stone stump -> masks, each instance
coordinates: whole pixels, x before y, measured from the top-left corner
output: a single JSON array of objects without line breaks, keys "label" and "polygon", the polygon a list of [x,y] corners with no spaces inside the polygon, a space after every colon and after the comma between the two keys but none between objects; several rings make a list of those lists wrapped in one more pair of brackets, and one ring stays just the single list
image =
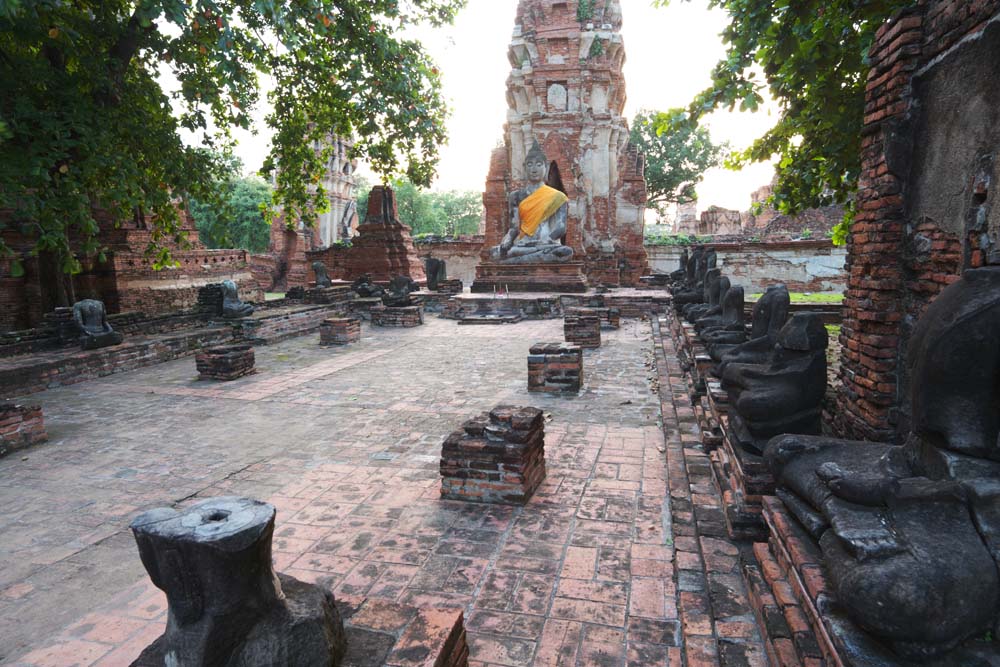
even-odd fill
[{"label": "stone stump", "polygon": [[167,626],[164,634],[143,651],[132,667],[161,667],[168,665],[251,667],[261,666],[288,667],[338,664],[346,651],[344,628],[331,591],[273,572],[271,547],[276,511],[274,506],[247,498],[222,497],[209,499],[181,511],[168,508],[153,509],[139,516],[130,524],[144,565],[154,584],[166,593],[168,602]]},{"label": "stone stump", "polygon": [[417,306],[395,307],[377,307],[371,309],[372,324],[376,326],[383,327],[410,328],[419,326],[424,323],[422,306],[416,305]]},{"label": "stone stump", "polygon": [[440,467],[442,478],[441,499],[488,503],[525,504],[545,477],[544,442],[544,417],[541,410],[528,407],[500,406],[465,423],[461,429],[451,434],[443,443]]},{"label": "stone stump", "polygon": [[255,356],[253,346],[246,344],[215,347],[205,350],[196,355],[196,367],[199,373],[199,379],[230,381],[254,372]]},{"label": "stone stump", "polygon": [[20,405],[2,400],[0,404],[0,458],[8,453],[46,441],[48,437],[45,430],[42,410],[40,406],[34,405]]},{"label": "stone stump", "polygon": [[359,318],[329,318],[322,322],[320,328],[320,345],[324,346],[343,345],[359,341],[361,337],[361,323]]},{"label": "stone stump", "polygon": [[582,308],[571,308],[566,311],[564,319],[564,337],[567,342],[576,344],[583,348],[594,349],[601,347],[601,317],[594,309]]},{"label": "stone stump", "polygon": [[528,358],[528,391],[567,394],[579,392],[583,381],[583,359],[582,348],[577,344],[556,342],[557,343],[539,343],[532,346]]}]

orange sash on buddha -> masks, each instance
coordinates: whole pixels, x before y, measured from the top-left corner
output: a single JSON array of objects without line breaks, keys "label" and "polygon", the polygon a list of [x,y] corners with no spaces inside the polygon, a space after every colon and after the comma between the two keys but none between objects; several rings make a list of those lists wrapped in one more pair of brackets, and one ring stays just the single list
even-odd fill
[{"label": "orange sash on buddha", "polygon": [[519,213],[521,238],[533,236],[543,222],[553,215],[568,201],[568,197],[563,193],[549,186],[543,184],[541,187],[521,202],[518,208]]}]

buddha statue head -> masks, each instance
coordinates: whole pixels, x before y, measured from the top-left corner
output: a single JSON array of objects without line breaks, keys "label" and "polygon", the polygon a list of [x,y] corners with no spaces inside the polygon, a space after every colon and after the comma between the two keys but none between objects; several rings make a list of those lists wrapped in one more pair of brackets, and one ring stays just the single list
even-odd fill
[{"label": "buddha statue head", "polygon": [[524,165],[525,171],[525,175],[529,183],[534,184],[544,182],[547,176],[549,167],[549,162],[547,157],[539,142],[535,139],[531,148],[526,155]]}]

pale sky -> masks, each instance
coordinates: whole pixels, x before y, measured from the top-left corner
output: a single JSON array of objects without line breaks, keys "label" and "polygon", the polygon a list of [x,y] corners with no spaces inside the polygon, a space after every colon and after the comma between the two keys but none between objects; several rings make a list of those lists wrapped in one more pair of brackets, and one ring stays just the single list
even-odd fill
[{"label": "pale sky", "polygon": [[[505,83],[510,72],[507,51],[513,28],[517,0],[470,0],[452,27],[419,30],[419,36],[442,72],[444,94],[453,112],[448,123],[449,144],[443,147],[434,190],[483,190],[491,151],[501,139],[507,108]],[[725,12],[707,9],[707,0],[675,1],[667,8],[653,8],[650,0],[621,0],[624,24],[622,30],[627,56],[625,73],[628,98],[624,115],[631,120],[639,109],[663,110],[685,105],[709,84],[711,69],[725,52],[719,35],[725,24]],[[769,182],[774,172],[770,165],[755,165],[740,172],[712,169],[699,188],[699,210],[714,204],[743,211],[750,207],[750,192]],[[715,141],[730,141],[735,149],[744,148],[775,121],[768,113],[717,112],[706,121]],[[266,135],[238,134],[239,153],[249,169],[259,168],[267,151]],[[263,111],[259,112],[259,127],[263,127]]]}]

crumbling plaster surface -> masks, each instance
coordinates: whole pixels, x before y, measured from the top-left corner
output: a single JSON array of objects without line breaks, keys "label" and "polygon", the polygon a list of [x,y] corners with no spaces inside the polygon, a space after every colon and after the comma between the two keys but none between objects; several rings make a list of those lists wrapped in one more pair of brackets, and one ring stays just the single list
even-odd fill
[{"label": "crumbling plaster surface", "polygon": [[[718,248],[718,261],[723,273],[733,279],[734,284],[742,284],[749,294],[761,292],[769,285],[783,281],[794,292],[843,292],[846,288],[846,275],[844,268],[847,248],[830,246],[817,248],[815,244],[804,244],[798,247],[791,243],[784,243],[775,248],[768,248],[763,244],[748,244],[735,249]],[[676,270],[683,248],[667,246],[647,247],[651,269],[656,272],[665,273]]]}]

